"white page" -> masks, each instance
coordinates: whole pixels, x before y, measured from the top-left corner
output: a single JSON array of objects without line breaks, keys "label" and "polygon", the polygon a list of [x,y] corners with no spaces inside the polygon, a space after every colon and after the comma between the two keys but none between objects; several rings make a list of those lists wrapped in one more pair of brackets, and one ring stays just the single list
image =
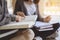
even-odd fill
[{"label": "white page", "polygon": [[52,27],[54,25],[52,25],[49,23],[48,23],[37,21],[35,24],[36,27],[45,28]]},{"label": "white page", "polygon": [[35,26],[40,28],[39,31],[44,31],[53,30],[53,25],[52,25],[49,23],[37,21],[35,24]]},{"label": "white page", "polygon": [[34,16],[26,16],[25,19],[20,22],[11,22],[11,23],[0,27],[0,30],[5,29],[14,29],[18,28],[16,29],[21,28],[30,28],[34,25],[37,18],[37,15],[32,15]]},{"label": "white page", "polygon": [[31,16],[26,16],[24,20],[20,21],[23,22],[34,21],[36,21],[37,17],[37,15],[29,15]]},{"label": "white page", "polygon": [[53,30],[53,28],[48,28],[50,29],[41,29],[38,31],[44,31]]}]

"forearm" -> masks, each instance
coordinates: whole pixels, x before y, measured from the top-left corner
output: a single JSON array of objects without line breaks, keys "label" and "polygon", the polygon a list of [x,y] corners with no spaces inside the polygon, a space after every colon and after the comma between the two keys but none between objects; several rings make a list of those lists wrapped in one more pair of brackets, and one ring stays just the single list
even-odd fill
[{"label": "forearm", "polygon": [[39,17],[38,16],[37,21],[41,21],[44,22],[44,18]]},{"label": "forearm", "polygon": [[21,11],[22,13],[22,9],[21,6],[22,6],[20,2],[22,1],[18,0],[17,0],[15,6],[14,11],[15,16],[16,15],[18,14],[16,13]]}]

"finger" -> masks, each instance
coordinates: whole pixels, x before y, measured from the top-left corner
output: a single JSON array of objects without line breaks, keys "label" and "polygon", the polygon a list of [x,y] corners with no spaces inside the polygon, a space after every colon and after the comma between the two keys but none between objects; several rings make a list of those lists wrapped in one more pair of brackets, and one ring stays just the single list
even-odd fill
[{"label": "finger", "polygon": [[26,18],[24,17],[20,18],[23,20]]},{"label": "finger", "polygon": [[25,14],[23,13],[21,13],[20,16],[25,17]]},{"label": "finger", "polygon": [[51,16],[47,16],[47,18],[51,18]]},{"label": "finger", "polygon": [[22,12],[17,12],[17,15],[24,17],[25,17],[25,14]]},{"label": "finger", "polygon": [[16,22],[18,22],[22,20],[21,17],[22,16],[16,16]]},{"label": "finger", "polygon": [[16,18],[16,22],[19,22],[18,18]]}]

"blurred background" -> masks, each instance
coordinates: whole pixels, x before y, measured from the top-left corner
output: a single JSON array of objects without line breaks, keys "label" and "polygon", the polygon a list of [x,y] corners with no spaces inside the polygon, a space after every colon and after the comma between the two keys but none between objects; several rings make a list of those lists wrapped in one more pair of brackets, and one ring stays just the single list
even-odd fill
[{"label": "blurred background", "polygon": [[[49,22],[59,22],[60,24],[60,0],[40,0],[39,5],[38,3],[39,7],[39,12],[40,14],[43,18],[50,15],[51,17],[51,21]],[[7,0],[7,6],[10,14],[13,14],[14,9],[16,0]],[[59,31],[58,35],[59,34],[59,37],[57,37],[57,40],[60,40],[60,37],[59,39],[60,35],[60,28],[58,29]]]},{"label": "blurred background", "polygon": [[[39,5],[38,3],[39,7],[39,10],[40,14],[43,18],[49,15],[50,15],[52,19],[50,20],[53,22],[60,22],[60,0],[40,0]],[[7,0],[8,4],[7,2],[8,6],[7,4],[9,12],[11,12],[12,15],[14,10],[16,0]]]}]

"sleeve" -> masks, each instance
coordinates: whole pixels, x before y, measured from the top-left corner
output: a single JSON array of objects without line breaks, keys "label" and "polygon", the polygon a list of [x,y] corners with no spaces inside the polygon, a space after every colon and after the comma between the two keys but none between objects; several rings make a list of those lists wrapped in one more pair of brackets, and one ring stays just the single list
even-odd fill
[{"label": "sleeve", "polygon": [[15,6],[14,13],[16,16],[16,12],[21,11],[22,11],[21,4],[21,0],[17,0]]},{"label": "sleeve", "polygon": [[16,21],[16,15],[10,15],[11,19],[11,21]]},{"label": "sleeve", "polygon": [[6,15],[2,21],[0,22],[0,26],[5,25],[11,22],[16,20],[16,16],[15,15],[11,15],[7,14]]}]

